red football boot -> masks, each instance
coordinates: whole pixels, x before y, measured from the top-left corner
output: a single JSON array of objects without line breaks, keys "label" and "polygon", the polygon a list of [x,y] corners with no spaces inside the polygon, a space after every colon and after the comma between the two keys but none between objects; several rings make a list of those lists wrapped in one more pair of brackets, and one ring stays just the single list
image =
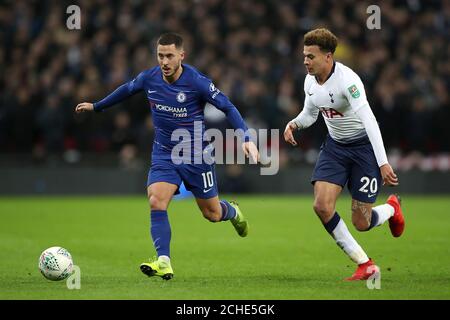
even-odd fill
[{"label": "red football boot", "polygon": [[394,237],[400,237],[402,234],[404,230],[405,223],[404,218],[401,207],[401,199],[398,195],[394,194],[393,194],[388,197],[387,202],[389,204],[394,207],[394,215],[390,218],[389,219],[389,225],[391,232]]},{"label": "red football boot", "polygon": [[379,267],[375,265],[371,258],[368,259],[370,260],[365,263],[361,264],[359,264],[357,269],[354,274],[350,277],[345,280],[349,281],[366,280],[372,275],[377,272],[379,272]]}]

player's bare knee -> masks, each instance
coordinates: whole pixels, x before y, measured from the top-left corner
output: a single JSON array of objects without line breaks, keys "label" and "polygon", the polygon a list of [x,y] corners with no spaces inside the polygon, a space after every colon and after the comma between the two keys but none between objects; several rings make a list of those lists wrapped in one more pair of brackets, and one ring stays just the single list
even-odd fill
[{"label": "player's bare knee", "polygon": [[165,201],[160,197],[154,194],[152,194],[151,196],[150,194],[149,200],[150,206],[152,210],[166,210],[167,208],[167,201]]},{"label": "player's bare knee", "polygon": [[334,213],[334,207],[331,205],[325,202],[317,201],[315,201],[313,207],[314,210],[319,217],[323,220],[327,220],[327,218],[331,218]]}]

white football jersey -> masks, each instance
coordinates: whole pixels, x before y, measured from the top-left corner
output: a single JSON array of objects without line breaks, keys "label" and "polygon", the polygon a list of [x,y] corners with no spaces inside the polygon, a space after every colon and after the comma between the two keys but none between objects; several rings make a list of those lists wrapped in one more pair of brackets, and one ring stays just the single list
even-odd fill
[{"label": "white football jersey", "polygon": [[331,75],[324,84],[320,85],[312,75],[306,75],[304,86],[305,96],[304,110],[316,119],[319,112],[321,112],[327,126],[330,136],[336,141],[344,143],[348,143],[367,135],[362,122],[354,113],[362,107],[370,108],[366,96],[363,84],[359,76],[353,70],[339,62],[335,62]]}]

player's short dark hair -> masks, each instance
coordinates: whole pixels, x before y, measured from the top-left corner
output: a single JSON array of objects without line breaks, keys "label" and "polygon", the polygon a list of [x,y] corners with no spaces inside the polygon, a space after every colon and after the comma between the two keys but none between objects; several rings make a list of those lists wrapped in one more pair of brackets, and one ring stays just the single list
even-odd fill
[{"label": "player's short dark hair", "polygon": [[310,46],[315,45],[319,46],[320,50],[324,52],[329,52],[334,53],[337,46],[338,40],[336,36],[332,32],[325,28],[315,29],[310,31],[304,35],[304,46]]},{"label": "player's short dark hair", "polygon": [[183,48],[183,39],[179,34],[175,33],[163,33],[159,38],[157,42],[158,45],[168,45],[175,44],[175,46],[178,50],[179,49]]}]

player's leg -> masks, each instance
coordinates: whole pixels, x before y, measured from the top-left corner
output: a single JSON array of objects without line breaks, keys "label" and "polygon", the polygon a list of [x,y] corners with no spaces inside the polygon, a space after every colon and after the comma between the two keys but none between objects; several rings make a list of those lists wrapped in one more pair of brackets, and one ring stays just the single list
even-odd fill
[{"label": "player's leg", "polygon": [[389,220],[391,231],[396,238],[402,234],[404,226],[404,220],[400,203],[400,198],[396,195],[391,195],[385,204],[380,205],[373,207],[378,195],[382,181],[381,174],[370,144],[355,148],[355,150],[353,158],[355,162],[352,168],[352,173],[348,183],[349,190],[352,195],[352,221],[355,227],[359,231],[366,231],[382,224]]},{"label": "player's leg", "polygon": [[197,204],[205,219],[206,219],[212,222],[218,222],[223,220],[222,212],[222,208],[218,196],[216,196],[207,199],[197,198],[196,199]]},{"label": "player's leg", "polygon": [[178,188],[177,185],[165,182],[157,182],[152,184],[147,188],[147,192],[151,211],[151,234],[157,254],[157,259],[152,261],[142,263],[140,266],[141,271],[148,276],[159,276],[166,280],[173,278],[173,270],[170,261],[170,250],[171,230],[168,218],[167,209],[170,201]]},{"label": "player's leg", "polygon": [[338,197],[342,190],[342,186],[323,181],[316,181],[314,185],[314,210],[321,220],[325,228],[332,237],[333,237],[337,244],[355,263],[360,264],[366,263],[369,259],[364,251],[350,233],[345,223],[341,218],[335,209],[335,205]]},{"label": "player's leg", "polygon": [[[313,173],[312,180],[314,184],[314,210],[321,220],[325,228],[333,238],[337,244],[353,261],[359,265],[371,264],[371,260],[350,233],[345,223],[336,211],[335,206],[338,197],[342,190],[342,188],[347,182],[351,172],[351,155],[348,154],[348,149],[334,142],[331,138],[327,138],[326,142],[322,145],[318,160]],[[359,279],[351,278],[350,280],[361,280]]]},{"label": "player's leg", "polygon": [[170,261],[170,252],[171,230],[167,210],[170,202],[174,194],[178,192],[178,188],[181,183],[181,179],[177,171],[170,162],[160,161],[155,161],[152,165],[149,175],[147,185],[147,193],[151,211],[150,215],[151,221],[150,233],[157,253],[157,260],[142,263],[140,267],[142,272],[149,276],[159,276],[166,280],[173,278],[173,270]]},{"label": "player's leg", "polygon": [[194,195],[198,205],[204,217],[210,221],[215,222],[230,220],[240,236],[245,237],[248,232],[248,224],[239,208],[237,204],[233,202],[229,202],[225,200],[219,200],[217,182],[214,164],[201,163],[203,164],[190,164],[182,165],[179,169],[182,178],[187,190],[191,191]]},{"label": "player's leg", "polygon": [[373,204],[364,202],[354,199],[352,199],[351,209],[352,213],[352,222],[357,231],[367,231],[374,227],[378,220],[378,216],[376,211],[372,212],[372,208]]},{"label": "player's leg", "polygon": [[213,197],[208,199],[196,198],[197,203],[204,217],[210,221],[213,222],[225,221],[230,220],[239,235],[243,237],[247,236],[248,232],[248,223],[241,211],[237,203],[233,202],[234,201],[229,202],[225,200],[219,200],[218,196]]},{"label": "player's leg", "polygon": [[316,181],[314,184],[314,203],[313,208],[315,212],[318,216],[324,225],[325,225],[332,219],[335,214],[335,208],[336,202],[342,190],[341,186],[336,184],[324,181]]},{"label": "player's leg", "polygon": [[[349,152],[351,152],[353,160],[351,174],[347,185],[352,196],[352,221],[355,227],[359,231],[366,231],[371,229],[376,226],[380,225],[390,218],[393,214],[393,207],[388,204],[373,207],[373,203],[375,202],[379,192],[379,187],[381,184],[381,174],[370,143],[366,143],[352,147]],[[356,272],[347,280],[365,280],[374,274],[379,272],[379,267],[370,259],[367,263],[359,264]]]},{"label": "player's leg", "polygon": [[360,146],[354,149],[354,163],[352,167],[352,172],[348,184],[348,188],[352,196],[352,202],[351,207],[353,224],[358,231],[366,231],[385,222],[389,217],[393,215],[393,208],[389,205],[384,205],[373,208],[375,202],[379,193],[379,187],[381,184],[381,174],[377,163],[369,144],[368,146]]},{"label": "player's leg", "polygon": [[389,225],[391,232],[394,237],[399,237],[403,232],[405,223],[401,207],[401,200],[399,196],[395,194],[391,194],[387,199],[386,203],[372,208],[373,204],[369,203],[365,203],[355,199],[352,199],[352,221],[355,227],[359,231],[367,231],[384,223],[389,220]]},{"label": "player's leg", "polygon": [[395,210],[394,206],[388,202],[388,203],[373,207],[373,204],[364,202],[354,199],[352,199],[352,220],[353,224],[358,231],[367,231],[373,228],[381,225],[392,217],[394,216]]},{"label": "player's leg", "polygon": [[171,230],[167,212],[168,206],[173,196],[179,187],[175,184],[164,182],[156,182],[147,187],[147,192],[151,213],[151,234],[158,257],[170,257],[170,250]]},{"label": "player's leg", "polygon": [[140,266],[141,271],[148,276],[159,276],[166,280],[173,278],[173,270],[170,261],[170,250],[171,230],[168,218],[167,209],[171,199],[177,190],[179,186],[165,182],[157,182],[150,185],[147,190],[148,197],[151,210],[151,234],[157,254],[157,259],[152,261],[142,263]]}]

